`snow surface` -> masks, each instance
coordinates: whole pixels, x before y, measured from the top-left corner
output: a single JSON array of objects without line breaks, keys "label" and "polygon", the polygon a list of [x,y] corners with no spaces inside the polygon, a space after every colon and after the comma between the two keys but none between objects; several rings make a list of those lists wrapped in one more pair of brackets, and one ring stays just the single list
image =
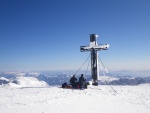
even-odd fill
[{"label": "snow surface", "polygon": [[[113,86],[113,88],[118,92],[116,93],[112,90],[110,86],[106,85],[98,86],[88,86],[88,89],[83,90],[75,89],[64,89],[60,88],[57,86],[48,86],[38,87],[39,82],[42,82],[34,80],[34,82],[36,81],[37,83],[37,88],[36,86],[31,84],[27,84],[27,83],[24,77],[20,80],[21,84],[16,84],[21,87],[15,87],[13,83],[12,83],[8,85],[1,85],[0,88],[0,113],[150,113],[150,84],[146,84],[135,86]],[[27,85],[22,85],[23,83]]]}]

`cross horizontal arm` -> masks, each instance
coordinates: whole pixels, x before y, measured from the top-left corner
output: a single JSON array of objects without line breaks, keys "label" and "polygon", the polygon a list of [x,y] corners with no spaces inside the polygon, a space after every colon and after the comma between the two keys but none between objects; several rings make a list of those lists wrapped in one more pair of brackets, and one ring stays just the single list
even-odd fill
[{"label": "cross horizontal arm", "polygon": [[107,50],[109,48],[109,44],[98,44],[100,45],[88,46],[80,46],[80,50],[81,52],[90,51],[93,49],[98,50]]}]

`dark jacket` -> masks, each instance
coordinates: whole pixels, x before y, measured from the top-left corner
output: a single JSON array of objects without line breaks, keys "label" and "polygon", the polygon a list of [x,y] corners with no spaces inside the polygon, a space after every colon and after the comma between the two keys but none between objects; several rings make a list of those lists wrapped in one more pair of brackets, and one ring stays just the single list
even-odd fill
[{"label": "dark jacket", "polygon": [[79,78],[79,84],[82,85],[84,84],[86,79],[82,76]]},{"label": "dark jacket", "polygon": [[77,80],[77,78],[73,76],[72,78],[71,76],[70,82],[71,84],[75,84]]}]

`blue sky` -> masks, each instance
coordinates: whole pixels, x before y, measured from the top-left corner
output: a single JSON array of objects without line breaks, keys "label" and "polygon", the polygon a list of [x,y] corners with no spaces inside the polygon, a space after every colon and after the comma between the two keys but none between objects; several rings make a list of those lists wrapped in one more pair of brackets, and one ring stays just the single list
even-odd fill
[{"label": "blue sky", "polygon": [[110,48],[106,51],[99,52],[99,56],[109,71],[110,70],[150,70],[150,4],[150,0],[1,0],[0,3],[0,71],[23,70],[65,70],[78,69],[90,54],[89,52],[80,52],[80,46],[89,45],[89,35],[94,33],[99,35],[98,40],[98,44],[103,44],[107,43],[110,44]]}]

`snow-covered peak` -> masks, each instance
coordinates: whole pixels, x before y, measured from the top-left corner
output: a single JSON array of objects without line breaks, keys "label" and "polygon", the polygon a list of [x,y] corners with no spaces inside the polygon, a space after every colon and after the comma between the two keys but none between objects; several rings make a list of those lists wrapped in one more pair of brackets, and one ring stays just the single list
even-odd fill
[{"label": "snow-covered peak", "polygon": [[0,77],[0,80],[10,81],[8,79],[4,77]]},{"label": "snow-covered peak", "polygon": [[37,78],[33,77],[24,77],[20,76],[20,77],[15,78],[17,79],[12,80],[12,82],[7,85],[14,87],[12,86],[25,87],[44,87],[48,86],[46,82],[42,81],[39,81]]}]

